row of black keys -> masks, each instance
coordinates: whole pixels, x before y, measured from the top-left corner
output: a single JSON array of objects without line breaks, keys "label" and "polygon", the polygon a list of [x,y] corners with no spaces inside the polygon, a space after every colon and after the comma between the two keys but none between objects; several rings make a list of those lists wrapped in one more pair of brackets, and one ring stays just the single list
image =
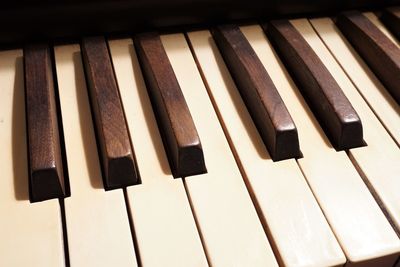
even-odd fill
[{"label": "row of black keys", "polygon": [[[36,44],[24,47],[25,78],[30,179],[30,200],[34,202],[48,199],[65,197],[70,195],[62,146],[61,125],[57,115],[58,105],[56,84],[53,80],[53,66],[50,49],[47,45]],[[263,28],[295,80],[302,93],[334,147],[338,150],[348,149],[364,145],[362,124],[359,117],[337,83],[322,62],[296,29],[285,19],[264,24]],[[301,157],[296,126],[272,81],[251,46],[237,26],[227,25],[214,28],[212,34],[260,134],[273,160],[279,160]],[[106,190],[120,188],[139,183],[140,179],[119,93],[106,41],[103,37],[91,37],[82,39],[81,46],[93,118],[103,174],[103,182]],[[199,136],[171,65],[158,35],[154,33],[136,35],[134,41],[145,81],[163,140],[174,177],[183,177],[207,172]],[[396,101],[400,104],[400,50],[364,16],[356,11],[339,15],[336,19],[336,23],[346,37],[384,84]],[[394,26],[395,35],[399,36],[399,28]],[[399,25],[400,19],[396,17],[395,22]]]}]

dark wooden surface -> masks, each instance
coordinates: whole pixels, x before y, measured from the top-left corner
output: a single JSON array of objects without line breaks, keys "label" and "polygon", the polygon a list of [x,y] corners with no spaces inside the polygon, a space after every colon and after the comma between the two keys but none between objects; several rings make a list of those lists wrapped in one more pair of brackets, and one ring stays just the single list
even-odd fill
[{"label": "dark wooden surface", "polygon": [[288,20],[276,20],[264,25],[264,29],[273,45],[280,55],[282,59],[297,83],[302,94],[318,120],[332,144],[338,150],[348,149],[364,145],[361,120],[335,80],[319,58],[306,41]]},{"label": "dark wooden surface", "polygon": [[132,0],[16,0],[14,1],[2,1],[0,12],[0,38],[0,45],[19,42],[29,42],[33,40],[45,40],[107,34],[119,32],[126,33],[160,30],[170,28],[180,31],[194,27],[214,25],[235,21],[254,19],[269,19],[284,18],[296,16],[335,15],[344,10],[364,8],[375,10],[392,5],[399,4],[400,0],[264,0],[149,0],[143,1]]},{"label": "dark wooden surface", "polygon": [[60,142],[54,86],[50,50],[47,45],[36,44],[24,47],[25,94],[28,142],[29,162],[29,175],[30,197],[31,202],[41,201],[54,198],[61,198],[67,196],[69,192],[68,186],[64,179],[64,175]]},{"label": "dark wooden surface", "polygon": [[172,67],[163,46],[159,36],[155,33],[138,35],[134,37],[134,41],[140,63],[154,111],[156,115],[159,127],[168,156],[172,172],[175,177],[182,177],[204,173],[206,172],[206,168],[201,143],[196,128]]},{"label": "dark wooden surface", "polygon": [[247,107],[263,141],[269,152],[272,159],[276,161],[291,158],[296,158],[301,156],[297,131],[296,127],[285,105],[271,79],[250,44],[237,26],[233,25],[226,25],[222,26],[218,26],[212,29],[212,34],[217,45]]},{"label": "dark wooden surface", "polygon": [[385,25],[398,40],[400,41],[400,18],[398,14],[400,14],[400,7],[394,7],[390,8],[384,9],[381,16],[380,17],[381,20]]},{"label": "dark wooden surface", "polygon": [[374,73],[381,81],[399,105],[400,103],[400,49],[366,17],[359,12],[355,11],[350,12],[342,13],[337,17],[336,24],[343,34],[369,66]]},{"label": "dark wooden surface", "polygon": [[106,190],[125,187],[139,183],[139,176],[131,143],[117,84],[112,65],[107,45],[104,37],[91,37],[82,39],[82,52],[93,117],[103,173],[104,186]]}]

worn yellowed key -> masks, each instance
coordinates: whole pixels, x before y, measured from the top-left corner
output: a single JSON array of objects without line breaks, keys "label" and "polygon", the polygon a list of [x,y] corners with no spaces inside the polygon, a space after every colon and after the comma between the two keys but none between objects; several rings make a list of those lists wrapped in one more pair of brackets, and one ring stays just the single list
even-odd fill
[{"label": "worn yellowed key", "polygon": [[0,172],[0,214],[2,214],[0,221],[0,266],[19,266],[56,267],[65,265],[64,256],[61,216],[58,200],[52,200],[31,204],[29,200],[26,131],[24,95],[23,60],[22,50],[0,51]]},{"label": "worn yellowed key", "polygon": [[366,64],[351,46],[330,18],[321,18],[317,19],[312,19],[311,23],[321,39],[346,73],[349,78],[353,83],[359,92],[368,103],[375,114],[398,145],[400,145],[400,107],[376,76],[373,73]]},{"label": "worn yellowed key", "polygon": [[[304,19],[290,21],[315,52],[342,89],[363,121],[364,131],[364,136],[367,146],[349,150],[350,158],[343,152],[335,152],[323,136],[317,138],[318,132],[312,133],[310,126],[303,130],[309,137],[314,136],[308,144],[303,146],[304,158],[300,159],[299,163],[345,253],[349,263],[355,265],[390,266],[396,261],[400,252],[400,241],[398,237],[368,190],[367,186],[381,190],[383,183],[388,183],[384,187],[387,191],[389,186],[393,187],[385,200],[392,205],[398,205],[399,201],[396,202],[396,181],[393,170],[399,168],[392,164],[383,168],[382,164],[398,161],[400,151],[359,94],[323,43],[308,21]],[[293,110],[293,116],[300,116],[302,108],[303,114],[307,114],[307,110],[301,100],[289,90],[292,86],[288,86],[280,92],[286,101],[292,101],[294,105],[288,105],[290,111],[291,106],[296,107],[297,111]],[[365,175],[371,183],[364,184]],[[362,171],[356,172],[357,165],[361,166]],[[391,209],[395,214],[399,215],[398,211]],[[299,117],[300,120],[307,117],[307,115]],[[382,195],[389,192],[379,191]],[[383,149],[386,145],[386,150],[383,155]],[[298,122],[297,125],[306,125]],[[353,158],[353,162],[349,159]]]},{"label": "worn yellowed key", "polygon": [[66,224],[68,236],[70,262],[71,266],[137,266],[136,257],[127,214],[124,197],[122,190],[104,191],[102,183],[101,172],[89,101],[84,74],[80,48],[78,44],[56,46],[54,50],[62,119],[64,127],[64,136],[72,196],[65,201]]},{"label": "worn yellowed key", "polygon": [[182,266],[207,266],[207,260],[196,225],[182,179],[174,179],[169,165],[150,100],[131,38],[121,40],[110,40],[108,43],[124,109],[132,142],[135,147],[137,163],[141,178],[141,184],[127,188],[126,191],[128,208],[131,215],[134,232],[137,243],[140,262],[143,266],[169,266],[173,267]]},{"label": "worn yellowed key", "polygon": [[183,34],[174,34],[170,35],[162,35],[161,40],[168,56],[187,103],[201,140],[208,173],[185,178],[185,182],[187,191],[210,265],[215,266],[278,266],[257,214],[224,134],[195,63],[193,56]]},{"label": "worn yellowed key", "polygon": [[346,260],[340,247],[307,183],[294,159],[273,162],[242,99],[214,42],[209,31],[188,32],[188,38],[209,93],[220,120],[240,168],[248,189],[258,210],[259,216],[270,241],[273,245],[275,254],[282,265],[287,266],[308,266],[314,264],[318,266],[328,266],[344,264]]},{"label": "worn yellowed key", "polygon": [[[399,234],[400,224],[400,191],[396,188],[400,188],[400,179],[398,179],[400,171],[400,165],[395,163],[400,161],[400,150],[393,140],[354,86],[340,67],[321,40],[306,23],[305,33],[307,33],[306,39],[319,55],[327,67],[333,74],[338,82],[345,88],[344,92],[356,108],[363,120],[366,121],[365,134],[366,147],[349,150],[349,155],[353,162],[359,169],[360,173],[383,209],[387,214],[389,219]],[[322,26],[327,22],[321,21]]]}]

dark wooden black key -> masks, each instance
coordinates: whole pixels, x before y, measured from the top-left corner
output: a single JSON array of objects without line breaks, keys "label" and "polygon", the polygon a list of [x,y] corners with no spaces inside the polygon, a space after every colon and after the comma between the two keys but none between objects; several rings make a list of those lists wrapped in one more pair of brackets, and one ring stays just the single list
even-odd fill
[{"label": "dark wooden black key", "polygon": [[244,101],[261,136],[265,145],[274,161],[299,157],[301,156],[297,131],[296,127],[285,105],[272,81],[252,47],[238,27],[233,25],[225,25],[216,27],[212,30],[212,34],[217,45]]},{"label": "dark wooden black key", "polygon": [[30,201],[35,202],[49,199],[67,197],[69,194],[68,182],[65,181],[62,159],[55,94],[54,87],[50,49],[47,45],[39,44],[25,46],[24,51],[25,91],[28,142],[29,160],[29,173]]},{"label": "dark wooden black key", "polygon": [[398,104],[400,104],[400,49],[366,17],[359,12],[355,11],[341,13],[337,18],[336,24],[343,34],[369,66],[374,73],[382,82],[387,90],[391,94]]},{"label": "dark wooden black key", "polygon": [[297,83],[300,90],[306,101],[313,111],[320,124],[334,147],[338,150],[348,149],[364,145],[361,120],[349,101],[346,97],[337,83],[319,58],[306,41],[290,22],[286,20],[272,21],[268,24],[263,25],[264,29],[276,50],[277,50],[292,76]]},{"label": "dark wooden black key", "polygon": [[394,7],[383,10],[381,17],[380,15],[380,19],[393,35],[399,40],[400,40],[400,7]]},{"label": "dark wooden black key", "polygon": [[139,176],[131,143],[122,104],[120,99],[118,87],[114,73],[106,41],[103,37],[91,37],[82,39],[82,48],[83,58],[93,116],[102,165],[104,186],[106,190],[120,188],[136,184],[140,182]]},{"label": "dark wooden black key", "polygon": [[181,90],[174,72],[159,36],[155,33],[149,33],[136,36],[134,42],[153,108],[157,116],[157,120],[169,160],[172,172],[174,177],[182,177],[204,173],[206,169],[202,147],[196,128],[183,94]]}]

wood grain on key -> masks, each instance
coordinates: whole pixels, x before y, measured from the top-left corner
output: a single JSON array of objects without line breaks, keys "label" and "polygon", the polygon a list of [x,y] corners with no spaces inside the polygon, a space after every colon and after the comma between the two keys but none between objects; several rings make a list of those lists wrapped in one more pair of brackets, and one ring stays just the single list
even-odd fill
[{"label": "wood grain on key", "polygon": [[400,49],[382,32],[367,18],[359,12],[355,11],[343,13],[337,17],[336,24],[338,27],[355,49],[366,62],[376,75],[382,82],[399,105],[400,103],[400,85],[399,81],[400,73]]},{"label": "wood grain on key", "polygon": [[105,193],[102,189],[101,170],[96,143],[95,132],[90,109],[90,103],[88,95],[79,44],[69,44],[54,47],[55,71],[57,73],[60,103],[60,110],[62,114],[63,125],[69,125],[64,127],[65,149],[68,162],[68,171],[74,196],[65,200],[66,226],[68,233],[68,250],[70,266],[89,266],[104,267],[109,266],[128,267],[137,267],[135,254],[123,190],[115,190]]},{"label": "wood grain on key", "polygon": [[235,81],[245,103],[273,160],[280,160],[299,157],[301,156],[297,131],[296,127],[286,107],[268,74],[249,43],[237,26],[231,25],[217,26],[212,30],[212,34],[217,45]]},{"label": "wood grain on key", "polygon": [[0,145],[0,212],[1,216],[0,223],[0,266],[61,267],[66,267],[62,235],[63,237],[60,207],[58,199],[54,199],[32,205],[29,201],[28,170],[28,158],[25,115],[24,89],[23,50],[10,50],[0,51]]},{"label": "wood grain on key", "polygon": [[388,8],[383,11],[381,16],[380,18],[381,20],[394,36],[400,41],[400,7],[391,7],[393,8]]},{"label": "wood grain on key", "polygon": [[[400,146],[400,125],[399,121],[400,111],[400,107],[378,79],[367,66],[365,62],[361,59],[357,53],[346,40],[331,18],[319,18],[310,20],[313,27],[321,39],[340,65],[360,93],[380,120],[397,144]],[[367,13],[371,21],[376,22],[377,27],[381,30],[386,29],[376,16],[371,20],[372,13]],[[369,145],[366,135],[365,121],[361,118],[363,120],[364,138]]]},{"label": "wood grain on key", "polygon": [[119,92],[111,62],[107,45],[103,37],[91,37],[82,39],[82,47],[83,57],[88,87],[90,93],[91,105],[94,118],[94,122],[97,132],[97,138],[100,150],[103,172],[104,186],[106,190],[115,189],[139,183],[139,178],[134,157],[134,153],[131,144],[121,101],[119,96]]},{"label": "wood grain on key", "polygon": [[50,51],[48,46],[44,44],[27,45],[24,49],[25,84],[26,102],[27,127],[28,139],[30,187],[30,198],[31,202],[41,201],[54,198],[60,198],[69,195],[68,183],[65,182],[60,144],[55,95]]},{"label": "wood grain on key", "polygon": [[196,225],[185,188],[183,179],[174,179],[169,167],[167,155],[164,149],[161,137],[154,114],[134,47],[133,40],[129,38],[108,41],[113,64],[120,90],[121,100],[124,106],[128,126],[136,131],[130,131],[132,143],[135,147],[137,164],[140,171],[142,185],[131,187],[126,190],[126,200],[133,224],[133,228],[137,242],[137,249],[140,253],[140,265],[148,267],[171,266],[189,266],[204,267],[208,266],[205,254]]},{"label": "wood grain on key", "polygon": [[161,42],[159,35],[155,33],[140,34],[134,38],[135,45],[147,86],[148,91],[152,102],[153,108],[157,114],[159,127],[162,132],[164,144],[166,148],[169,160],[174,177],[181,177],[205,173],[206,169],[201,143],[193,120],[170,62]]},{"label": "wood grain on key", "polygon": [[363,136],[362,124],[358,115],[348,100],[335,80],[321,61],[304,39],[288,20],[277,20],[263,26],[274,47],[279,53],[281,57],[299,85],[299,88],[316,116],[319,122],[324,129],[332,144],[338,150],[342,150],[364,145]]}]

